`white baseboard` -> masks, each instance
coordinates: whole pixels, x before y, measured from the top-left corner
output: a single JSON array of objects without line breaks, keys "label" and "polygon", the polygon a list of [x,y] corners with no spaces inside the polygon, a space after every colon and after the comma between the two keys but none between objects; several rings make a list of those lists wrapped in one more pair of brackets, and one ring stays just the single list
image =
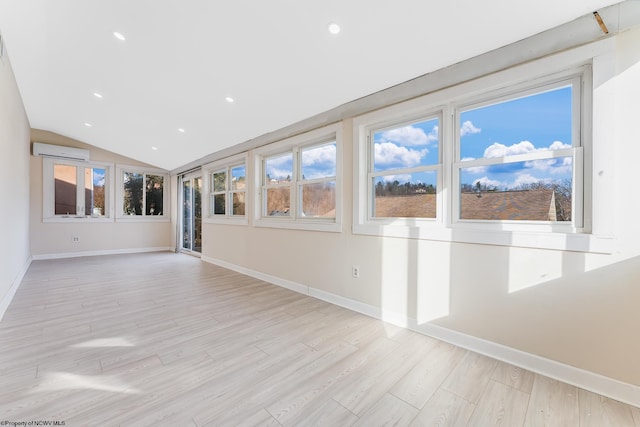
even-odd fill
[{"label": "white baseboard", "polygon": [[152,252],[175,251],[175,248],[171,247],[151,247],[149,248],[140,248],[120,249],[110,250],[92,251],[72,252],[48,254],[33,255],[33,260],[44,260],[57,259],[81,257],[93,256],[126,254],[139,253]]},{"label": "white baseboard", "polygon": [[32,261],[32,257],[29,257],[16,277],[12,283],[7,293],[5,294],[0,303],[0,321],[2,321],[4,315],[15,295]]},{"label": "white baseboard", "polygon": [[328,292],[266,274],[214,258],[202,256],[203,261],[223,267],[315,298],[391,323],[484,355],[575,386],[640,408],[640,386],[630,384],[533,354],[529,353],[433,324],[418,324],[416,320],[397,313],[386,311],[374,306]]}]

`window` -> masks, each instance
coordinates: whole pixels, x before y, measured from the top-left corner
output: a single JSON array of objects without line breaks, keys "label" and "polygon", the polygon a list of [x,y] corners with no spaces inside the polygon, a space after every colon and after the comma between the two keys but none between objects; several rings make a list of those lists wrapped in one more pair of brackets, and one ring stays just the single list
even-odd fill
[{"label": "window", "polygon": [[410,122],[381,129],[373,129],[368,136],[370,143],[370,166],[368,176],[368,182],[372,187],[370,191],[372,198],[370,217],[375,218],[436,218],[436,197],[438,185],[438,177],[441,166],[439,151],[439,116]]},{"label": "window", "polygon": [[256,205],[260,207],[255,214],[255,225],[265,226],[332,231],[341,231],[340,218],[339,181],[341,136],[338,125],[323,128],[255,150],[256,171],[260,171],[256,179],[256,186],[261,189],[256,196]]},{"label": "window", "polygon": [[93,162],[89,163],[61,159],[45,158],[43,162],[43,183],[44,187],[43,214],[44,221],[67,220],[74,218],[82,218],[105,219],[111,217],[111,169],[111,165]]},{"label": "window", "polygon": [[591,110],[591,64],[584,60],[584,65],[549,73],[551,63],[559,70],[562,63],[561,55],[527,64],[438,91],[354,118],[354,161],[356,170],[354,188],[354,233],[464,242],[567,249],[588,250],[600,244],[589,238],[591,230],[591,154],[589,121]]},{"label": "window", "polygon": [[204,166],[208,179],[207,192],[208,190],[208,215],[204,222],[234,222],[244,224],[248,223],[246,214],[248,205],[247,201],[248,187],[247,169],[246,164],[247,154],[241,154]]},{"label": "window", "polygon": [[582,225],[581,206],[574,212],[574,194],[580,192],[582,180],[573,178],[577,171],[576,166],[582,163],[580,144],[580,77],[546,85],[483,102],[457,108],[457,126],[459,130],[457,142],[458,160],[454,166],[454,177],[460,181],[456,188],[455,213],[459,221],[470,220],[551,223],[578,227]]},{"label": "window", "polygon": [[122,166],[118,168],[118,208],[117,217],[123,219],[164,219],[168,218],[168,214],[165,210],[169,207],[168,200],[168,191],[165,187],[169,179],[167,174],[160,171],[142,169],[133,167]]}]

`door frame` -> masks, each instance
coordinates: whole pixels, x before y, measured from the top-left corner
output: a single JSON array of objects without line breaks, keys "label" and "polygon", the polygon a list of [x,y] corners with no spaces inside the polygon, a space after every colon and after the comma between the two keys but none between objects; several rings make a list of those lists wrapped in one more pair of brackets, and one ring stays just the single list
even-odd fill
[{"label": "door frame", "polygon": [[194,190],[193,182],[195,178],[199,178],[201,183],[200,188],[201,196],[200,211],[200,235],[202,235],[202,229],[203,205],[202,201],[204,184],[202,171],[198,170],[198,171],[188,173],[179,176],[178,183],[178,204],[179,210],[178,215],[176,239],[176,244],[177,252],[180,252],[199,257],[201,257],[201,253],[193,249],[193,240],[191,244],[191,249],[184,248],[184,238],[183,234],[185,217],[184,219],[184,205],[185,201],[184,194],[184,184],[187,180],[192,182],[191,190],[192,192],[191,197],[193,197],[193,188]]}]

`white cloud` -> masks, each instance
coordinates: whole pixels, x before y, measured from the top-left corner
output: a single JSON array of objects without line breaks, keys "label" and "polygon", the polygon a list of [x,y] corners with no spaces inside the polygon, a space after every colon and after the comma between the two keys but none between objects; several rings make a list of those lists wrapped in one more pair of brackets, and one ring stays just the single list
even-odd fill
[{"label": "white cloud", "polygon": [[418,165],[421,161],[428,153],[427,149],[418,150],[410,149],[396,145],[390,142],[374,143],[375,159],[376,165],[385,166],[412,167]]},{"label": "white cloud", "polygon": [[563,157],[565,158],[560,158],[537,160],[526,162],[525,165],[526,167],[541,171],[545,171],[551,174],[556,175],[569,174],[572,170],[572,157]]},{"label": "white cloud", "polygon": [[325,145],[315,148],[307,150],[302,151],[302,166],[321,165],[335,165],[336,159],[336,146],[333,144],[329,145]]},{"label": "white cloud", "polygon": [[571,148],[571,146],[570,144],[566,144],[560,141],[554,141],[549,147],[550,150],[555,150],[562,149]]},{"label": "white cloud", "polygon": [[522,141],[514,145],[506,146],[502,144],[496,142],[491,145],[485,149],[484,156],[486,158],[491,158],[515,155],[521,154],[525,154],[536,151],[535,146],[531,142],[527,141]]},{"label": "white cloud", "polygon": [[474,186],[479,182],[481,185],[489,187],[495,187],[500,188],[504,187],[504,183],[500,181],[494,180],[491,179],[486,176],[482,177],[473,181],[473,186]]},{"label": "white cloud", "polygon": [[522,141],[518,143],[508,146],[496,142],[485,149],[484,156],[486,158],[491,158],[515,155],[524,154],[540,151],[559,150],[557,149],[571,148],[571,145],[559,141],[555,141],[548,147],[537,148],[529,141]]},{"label": "white cloud", "polygon": [[[488,167],[484,166],[476,166],[474,167],[468,167],[464,168],[464,172],[466,173],[477,174],[481,174],[486,173]],[[466,157],[461,159],[462,162],[468,161],[475,160],[475,158],[471,157]]]},{"label": "white cloud", "polygon": [[288,175],[291,179],[292,177],[292,171],[289,169],[287,169],[269,168],[267,171],[268,174],[272,180],[285,180]]},{"label": "white cloud", "polygon": [[545,180],[543,180],[535,177],[529,174],[523,174],[518,176],[511,187],[517,187],[522,185],[526,185],[540,182]]},{"label": "white cloud", "polygon": [[403,127],[383,132],[381,138],[381,143],[388,142],[392,142],[404,146],[421,146],[438,140],[438,126],[434,126],[431,132],[427,134],[423,129],[412,126]]},{"label": "white cloud", "polygon": [[460,135],[461,137],[465,136],[469,134],[473,134],[480,133],[482,128],[478,128],[474,126],[472,122],[468,120],[463,123],[460,129]]}]

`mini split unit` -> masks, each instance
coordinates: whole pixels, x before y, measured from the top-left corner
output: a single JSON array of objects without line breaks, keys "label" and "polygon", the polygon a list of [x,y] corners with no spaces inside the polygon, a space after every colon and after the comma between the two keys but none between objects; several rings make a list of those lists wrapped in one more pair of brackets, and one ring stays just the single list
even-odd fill
[{"label": "mini split unit", "polygon": [[89,161],[89,150],[70,147],[53,145],[35,142],[33,144],[33,155],[38,156],[85,161]]}]

